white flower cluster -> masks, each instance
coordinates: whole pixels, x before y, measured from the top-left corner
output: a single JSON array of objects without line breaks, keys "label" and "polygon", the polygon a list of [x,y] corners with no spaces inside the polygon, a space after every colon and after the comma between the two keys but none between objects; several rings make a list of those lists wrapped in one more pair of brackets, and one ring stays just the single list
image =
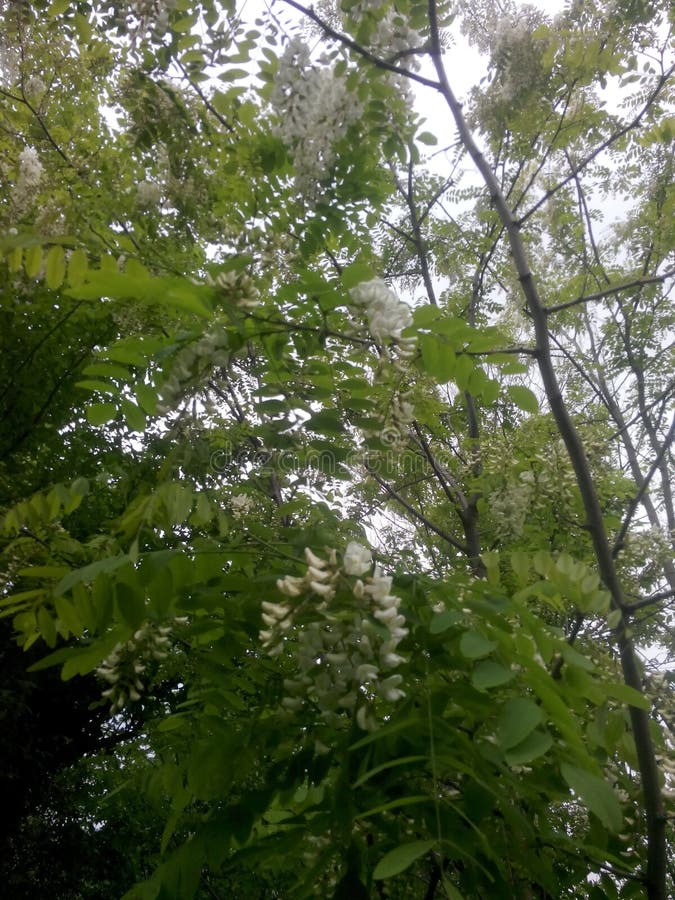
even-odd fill
[{"label": "white flower cluster", "polygon": [[384,16],[379,20],[369,42],[374,52],[389,61],[395,62],[405,68],[415,71],[419,68],[419,61],[415,55],[408,53],[411,49],[419,48],[423,43],[418,32],[409,27],[404,17],[389,6]]},{"label": "white flower cluster", "polygon": [[160,390],[160,403],[157,408],[160,415],[169,412],[184,396],[188,388],[198,386],[212,374],[214,368],[227,366],[231,357],[226,349],[228,342],[225,331],[216,328],[201,337],[198,341],[192,342],[179,351],[175,359],[171,374]]},{"label": "white flower cluster", "polygon": [[362,282],[350,290],[350,296],[355,303],[365,308],[370,330],[376,341],[383,344],[392,339],[398,341],[399,355],[409,359],[415,352],[416,338],[401,338],[402,331],[413,323],[410,310],[385,283],[382,279],[377,278],[366,282]]},{"label": "white flower cluster", "polygon": [[663,566],[672,559],[673,540],[675,536],[656,527],[638,531],[634,530],[627,534],[618,561],[621,572],[631,578],[638,590],[652,589],[658,582],[663,572]]},{"label": "white flower cluster", "polygon": [[138,27],[131,35],[135,38],[138,34],[145,33],[157,40],[161,39],[169,28],[169,14],[177,5],[176,0],[131,0],[128,4],[128,13],[140,21]]},{"label": "white flower cluster", "polygon": [[382,423],[379,436],[383,443],[397,450],[403,449],[407,440],[410,426],[415,418],[415,411],[413,406],[410,402],[411,392],[404,392],[396,391],[393,395],[385,413],[379,417]]},{"label": "white flower cluster", "polygon": [[497,70],[498,98],[505,102],[510,103],[516,100],[520,94],[531,89],[541,76],[541,56],[546,42],[534,38],[533,33],[542,20],[537,10],[530,6],[524,6],[515,13],[508,13],[498,21],[494,33],[492,56]]},{"label": "white flower cluster", "polygon": [[528,470],[520,473],[517,482],[508,483],[498,490],[491,493],[487,498],[491,516],[497,536],[501,539],[507,539],[521,536],[530,510],[535,491],[535,476],[533,472]]},{"label": "white flower cluster", "polygon": [[18,177],[12,192],[12,199],[16,214],[20,216],[29,210],[35,201],[37,191],[43,178],[43,168],[36,151],[32,148],[26,147],[19,156],[19,170]]},{"label": "white flower cluster", "polygon": [[259,292],[250,276],[243,272],[237,272],[233,270],[220,273],[216,278],[214,284],[226,294],[229,300],[233,302],[242,309],[254,309],[260,306]]},{"label": "white flower cluster", "polygon": [[[413,323],[409,307],[399,299],[383,280],[378,278],[358,284],[350,290],[351,299],[365,311],[371,333],[381,347],[381,368],[378,374],[379,380],[386,379],[388,364],[392,363],[395,369],[402,370],[405,363],[415,355],[417,342],[416,337],[402,337],[402,331]],[[399,446],[404,440],[415,416],[413,406],[410,402],[411,392],[402,392],[398,386],[394,390],[391,402],[378,417],[381,423],[378,435],[383,442],[390,446]],[[395,341],[395,349],[387,346],[389,341]],[[373,432],[366,432],[367,437]]]},{"label": "white flower cluster", "polygon": [[[358,22],[369,20],[374,26],[367,40],[368,47],[378,56],[391,62],[398,62],[404,67],[415,70],[419,68],[419,63],[415,56],[406,52],[410,50],[419,48],[424,44],[420,34],[409,26],[405,17],[401,14],[386,0],[360,0],[355,4],[350,6],[349,15]],[[405,58],[401,59],[402,54]]]},{"label": "white flower cluster", "polygon": [[245,494],[239,494],[232,497],[230,504],[233,517],[237,520],[241,521],[248,517],[253,509],[254,503],[252,498]]},{"label": "white flower cluster", "polygon": [[136,202],[139,208],[146,211],[155,209],[161,205],[163,193],[161,187],[154,182],[143,180],[137,184],[136,193]]},{"label": "white flower cluster", "polygon": [[39,100],[46,93],[46,86],[43,80],[38,76],[31,76],[25,82],[23,90],[26,97],[30,100]]},{"label": "white flower cluster", "polygon": [[[4,87],[8,88],[16,83],[20,75],[20,66],[23,55],[20,50],[19,42],[12,38],[12,30],[8,27],[0,30],[0,82]],[[6,14],[9,11],[5,5],[3,10]]]},{"label": "white flower cluster", "polygon": [[399,673],[389,674],[406,660],[396,652],[400,641],[408,634],[404,617],[399,610],[401,599],[391,594],[392,579],[375,567],[373,574],[362,579],[373,566],[370,550],[354,542],[349,542],[340,567],[335,549],[328,550],[327,560],[317,556],[308,548],[304,549],[308,570],[304,577],[287,576],[276,583],[286,600],[281,602],[262,601],[264,627],[259,638],[271,657],[286,653],[292,658],[296,671],[293,677],[284,679],[285,696],[281,706],[290,711],[301,710],[307,701],[316,705],[325,721],[335,725],[345,712],[353,713],[360,729],[372,730],[378,727],[373,708],[376,698],[394,703],[406,695],[400,686],[404,678]]},{"label": "white flower cluster", "polygon": [[279,121],[273,131],[290,150],[295,168],[295,185],[300,195],[310,204],[319,201],[322,195],[321,184],[329,177],[335,161],[334,145],[345,135],[349,126],[361,116],[362,109],[355,95],[348,91],[345,79],[326,66],[316,65],[311,62],[309,47],[297,36],[289,42],[279,62],[279,68],[271,97],[271,104],[275,108]]},{"label": "white flower cluster", "polygon": [[175,618],[172,626],[159,626],[149,621],[144,622],[128,641],[116,645],[108,656],[96,670],[96,674],[110,686],[102,692],[102,696],[111,703],[111,713],[119,712],[129,702],[138,702],[145,688],[142,678],[150,662],[164,660],[168,655],[171,635],[175,625],[183,625],[187,623],[187,618]]}]

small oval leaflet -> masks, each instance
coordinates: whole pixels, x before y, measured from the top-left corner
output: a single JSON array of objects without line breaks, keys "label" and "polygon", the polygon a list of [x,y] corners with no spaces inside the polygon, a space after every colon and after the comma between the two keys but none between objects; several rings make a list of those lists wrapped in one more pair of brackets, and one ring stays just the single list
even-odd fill
[{"label": "small oval leaflet", "polygon": [[374,870],[373,877],[379,880],[395,876],[409,867],[414,862],[433,848],[436,842],[432,840],[417,841],[402,845],[387,853],[380,861]]}]

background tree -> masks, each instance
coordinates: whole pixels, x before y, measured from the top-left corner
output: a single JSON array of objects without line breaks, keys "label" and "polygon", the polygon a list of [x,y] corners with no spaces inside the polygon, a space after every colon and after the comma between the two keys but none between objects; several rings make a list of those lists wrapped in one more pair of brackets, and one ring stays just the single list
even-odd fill
[{"label": "background tree", "polygon": [[[23,674],[14,663],[6,708],[17,738],[43,755],[6,837],[5,881],[26,897],[48,877],[60,896],[199,897],[665,897],[672,893],[672,710],[670,614],[673,599],[672,362],[672,13],[667,4],[571,6],[553,18],[534,8],[497,4],[344,3],[317,12],[290,1],[246,26],[240,10],[219,3],[56,3],[7,3],[1,52],[3,328],[2,460],[3,614],[12,619],[17,647],[44,657]],[[488,76],[461,106],[446,66],[457,24],[488,61]],[[19,698],[44,706],[55,695],[74,712],[26,729]],[[93,849],[87,871],[78,877],[54,857],[53,838]],[[421,121],[412,86],[447,108],[447,123]],[[456,136],[444,152],[431,149],[449,122]],[[23,867],[27,848],[41,866]]]}]

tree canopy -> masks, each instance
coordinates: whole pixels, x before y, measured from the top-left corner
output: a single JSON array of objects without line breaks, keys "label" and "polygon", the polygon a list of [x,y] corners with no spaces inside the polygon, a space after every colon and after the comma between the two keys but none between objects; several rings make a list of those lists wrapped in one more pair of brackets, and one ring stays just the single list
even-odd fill
[{"label": "tree canopy", "polygon": [[[666,0],[573,1],[553,11],[508,0],[328,0],[312,7],[290,0],[255,7],[217,0],[127,0],[117,3],[3,0],[0,45],[0,523],[2,645],[3,884],[17,898],[164,900],[215,898],[563,898],[664,900],[675,893],[674,497],[675,69],[674,12]],[[485,73],[463,97],[457,88],[458,69],[472,56]]]}]

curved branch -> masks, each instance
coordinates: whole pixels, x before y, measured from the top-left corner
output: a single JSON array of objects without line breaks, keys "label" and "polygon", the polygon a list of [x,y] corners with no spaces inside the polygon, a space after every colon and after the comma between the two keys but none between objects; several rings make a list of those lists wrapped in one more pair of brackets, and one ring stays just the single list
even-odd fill
[{"label": "curved branch", "polygon": [[294,0],[282,0],[319,26],[326,35],[352,50],[378,68],[396,73],[425,86],[440,90],[440,83],[427,78],[409,70],[389,62],[377,56],[345,34],[337,31],[315,13],[313,9],[304,6]]}]

